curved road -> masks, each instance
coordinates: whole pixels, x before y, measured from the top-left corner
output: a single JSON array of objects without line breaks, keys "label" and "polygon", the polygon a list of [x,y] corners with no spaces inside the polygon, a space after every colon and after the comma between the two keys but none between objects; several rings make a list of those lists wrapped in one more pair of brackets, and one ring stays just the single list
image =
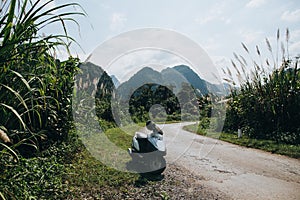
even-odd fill
[{"label": "curved road", "polygon": [[283,199],[287,200],[291,199],[300,200],[300,161],[298,160],[253,149],[242,147],[225,142],[198,135],[182,130],[182,127],[189,123],[174,124],[158,125],[163,129],[168,152],[166,158],[168,163],[173,163],[183,167],[196,174],[202,177],[200,181],[203,186],[215,192],[219,192],[224,193],[232,199],[249,199],[253,200],[270,199]]}]

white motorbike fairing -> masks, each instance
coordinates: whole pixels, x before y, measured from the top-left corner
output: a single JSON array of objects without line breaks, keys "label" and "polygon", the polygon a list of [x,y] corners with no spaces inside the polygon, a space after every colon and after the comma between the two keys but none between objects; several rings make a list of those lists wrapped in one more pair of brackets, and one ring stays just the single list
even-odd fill
[{"label": "white motorbike fairing", "polygon": [[141,151],[140,150],[139,144],[136,137],[133,137],[132,144],[132,145],[137,151]]},{"label": "white motorbike fairing", "polygon": [[137,138],[146,139],[159,151],[164,152],[166,151],[166,147],[164,142],[163,140],[163,136],[161,134],[157,133],[146,134],[141,132],[136,132],[132,142],[133,148],[134,146],[137,151],[140,151],[140,147]]},{"label": "white motorbike fairing", "polygon": [[148,136],[148,141],[154,146],[156,146],[154,147],[158,149],[157,150],[164,152],[166,151],[166,147],[164,142],[163,140],[163,136],[159,134],[151,134],[149,135]]}]

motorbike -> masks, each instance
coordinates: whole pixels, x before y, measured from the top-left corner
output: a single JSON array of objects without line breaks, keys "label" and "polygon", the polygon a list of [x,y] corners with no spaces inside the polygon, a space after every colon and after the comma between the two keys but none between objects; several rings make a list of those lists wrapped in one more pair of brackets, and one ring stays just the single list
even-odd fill
[{"label": "motorbike", "polygon": [[153,133],[147,134],[140,132],[136,132],[132,140],[131,148],[128,148],[128,152],[132,159],[131,164],[131,168],[135,171],[142,173],[145,173],[154,175],[158,175],[162,173],[166,168],[166,161],[164,157],[166,154],[166,146],[163,139],[163,133],[153,122],[149,121],[145,124],[147,128]]}]

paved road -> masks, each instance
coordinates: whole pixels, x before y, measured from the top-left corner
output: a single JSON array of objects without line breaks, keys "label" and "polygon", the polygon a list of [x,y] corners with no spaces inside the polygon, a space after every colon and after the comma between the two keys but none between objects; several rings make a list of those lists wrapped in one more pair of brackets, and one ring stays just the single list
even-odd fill
[{"label": "paved road", "polygon": [[298,160],[253,149],[242,147],[221,141],[201,136],[182,130],[182,126],[187,124],[186,123],[178,124],[159,125],[163,128],[165,135],[165,139],[167,147],[167,162],[176,164],[184,167],[194,173],[204,178],[199,181],[206,187],[211,188],[212,191],[220,191],[228,195],[233,199],[271,199],[285,199],[286,200],[291,199],[300,200],[300,161]]}]

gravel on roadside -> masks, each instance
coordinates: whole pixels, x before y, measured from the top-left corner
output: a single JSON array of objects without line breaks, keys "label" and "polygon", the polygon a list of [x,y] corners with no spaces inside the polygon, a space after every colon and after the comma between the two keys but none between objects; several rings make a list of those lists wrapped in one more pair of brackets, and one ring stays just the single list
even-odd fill
[{"label": "gravel on roadside", "polygon": [[153,177],[142,177],[133,185],[125,185],[120,188],[102,188],[100,194],[82,194],[82,199],[126,199],[130,200],[143,199],[183,199],[211,200],[222,199],[230,199],[226,195],[219,191],[217,191],[204,187],[202,183],[203,179],[202,177],[198,176],[183,168],[174,164],[169,164],[164,172],[161,176]]}]

